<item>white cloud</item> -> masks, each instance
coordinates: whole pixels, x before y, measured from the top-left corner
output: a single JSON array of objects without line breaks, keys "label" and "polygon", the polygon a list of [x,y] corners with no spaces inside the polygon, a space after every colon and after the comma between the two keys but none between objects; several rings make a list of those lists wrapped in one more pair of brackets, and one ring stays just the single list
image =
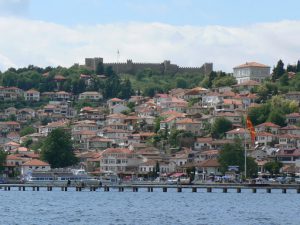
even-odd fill
[{"label": "white cloud", "polygon": [[276,23],[265,23],[242,27],[206,26],[176,26],[158,23],[101,24],[93,26],[84,26],[68,27],[48,22],[2,17],[0,21],[0,31],[1,35],[0,48],[0,69],[4,70],[13,65],[20,67],[32,64],[40,66],[56,65],[69,66],[77,62],[83,63],[85,57],[103,57],[105,62],[116,61],[118,48],[120,52],[120,62],[130,58],[137,62],[161,62],[165,59],[169,59],[174,63],[184,66],[200,66],[205,62],[214,62],[216,70],[224,70],[230,72],[234,66],[249,61],[256,61],[273,66],[281,58],[287,63],[295,63],[299,58],[300,46],[298,41],[300,37],[300,21],[283,21]]}]

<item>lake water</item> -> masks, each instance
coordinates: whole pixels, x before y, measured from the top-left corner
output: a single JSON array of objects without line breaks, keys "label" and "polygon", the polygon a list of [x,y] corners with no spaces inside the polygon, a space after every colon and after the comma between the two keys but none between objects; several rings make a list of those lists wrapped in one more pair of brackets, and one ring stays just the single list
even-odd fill
[{"label": "lake water", "polygon": [[43,188],[39,192],[27,191],[3,191],[3,188],[0,192],[0,225],[42,225],[46,224],[53,225],[66,225],[70,224],[79,225],[92,225],[97,224],[110,225],[140,225],[144,224],[163,225],[197,224],[228,225],[259,225],[263,224],[272,225],[300,225],[300,194],[296,194],[296,190],[288,190],[288,194],[282,194],[280,190],[272,190],[272,194],[267,194],[265,190],[258,190],[256,194],[251,193],[251,190],[244,190],[239,194],[234,190],[229,189],[227,193],[221,193],[221,190],[213,190],[213,193],[206,193],[206,190],[200,190],[196,193],[192,193],[190,189],[183,189],[183,193],[177,193],[175,189],[173,190],[168,189],[168,193],[163,193],[161,189],[154,189],[154,192],[149,193],[144,189],[139,189],[139,192],[133,192],[129,189],[119,193],[116,189],[109,192],[103,192],[103,190],[92,192],[87,191],[75,192],[74,189],[67,192],[61,192],[58,188],[49,193]]}]

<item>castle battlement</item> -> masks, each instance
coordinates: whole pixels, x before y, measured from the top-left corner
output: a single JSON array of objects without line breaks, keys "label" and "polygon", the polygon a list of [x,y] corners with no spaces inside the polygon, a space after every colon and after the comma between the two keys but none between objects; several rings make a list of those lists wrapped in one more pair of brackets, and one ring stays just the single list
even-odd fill
[{"label": "castle battlement", "polygon": [[132,59],[129,59],[125,62],[109,62],[107,63],[103,62],[103,58],[98,57],[96,58],[86,58],[85,61],[85,66],[90,69],[95,70],[96,70],[97,66],[99,63],[103,63],[104,66],[111,66],[113,70],[117,72],[118,73],[136,73],[147,68],[153,69],[154,70],[159,71],[163,74],[167,73],[170,74],[183,73],[187,72],[200,73],[204,75],[208,74],[213,71],[213,64],[211,63],[206,63],[204,64],[200,67],[181,67],[175,64],[171,64],[171,60],[164,60],[164,61],[160,63],[138,62],[133,62]]}]

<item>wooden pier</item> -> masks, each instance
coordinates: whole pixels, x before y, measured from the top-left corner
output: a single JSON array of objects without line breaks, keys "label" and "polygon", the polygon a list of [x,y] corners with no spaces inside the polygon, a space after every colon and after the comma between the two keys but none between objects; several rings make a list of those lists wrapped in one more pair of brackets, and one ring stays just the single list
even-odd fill
[{"label": "wooden pier", "polygon": [[253,193],[257,193],[257,190],[265,190],[265,192],[271,194],[273,190],[280,190],[284,195],[288,192],[292,193],[296,193],[300,194],[300,185],[287,185],[283,184],[269,185],[261,185],[239,184],[209,184],[187,185],[176,185],[156,184],[148,185],[138,184],[107,185],[101,186],[58,186],[44,185],[22,184],[0,184],[0,191],[51,191],[55,189],[60,190],[65,192],[69,190],[80,192],[84,190],[88,190],[92,192],[99,190],[106,192],[108,192],[114,188],[120,192],[128,191],[137,192],[140,190],[146,190],[149,192],[159,191],[166,192],[171,189],[175,189],[179,193],[183,191],[183,189],[188,190],[191,192],[196,193],[202,189],[206,192],[211,193],[215,190],[222,190],[222,193],[234,192],[239,193],[249,190]]}]

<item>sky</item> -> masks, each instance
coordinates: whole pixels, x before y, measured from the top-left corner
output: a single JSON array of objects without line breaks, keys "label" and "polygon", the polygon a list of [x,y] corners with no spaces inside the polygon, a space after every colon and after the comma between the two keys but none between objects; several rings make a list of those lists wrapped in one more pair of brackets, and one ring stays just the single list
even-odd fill
[{"label": "sky", "polygon": [[[103,57],[105,62],[125,61],[130,58],[135,62],[161,62],[166,59],[181,66],[200,66],[206,62],[214,62],[214,69],[231,72],[233,67],[251,61],[259,62],[273,67],[280,58],[287,64],[295,64],[300,57],[300,13],[300,1],[296,0],[180,0],[0,0],[0,70],[3,71],[10,67],[23,67],[31,64],[43,67],[60,65],[68,67],[76,63],[83,64],[86,57]],[[116,55],[119,49],[120,56]]]}]

